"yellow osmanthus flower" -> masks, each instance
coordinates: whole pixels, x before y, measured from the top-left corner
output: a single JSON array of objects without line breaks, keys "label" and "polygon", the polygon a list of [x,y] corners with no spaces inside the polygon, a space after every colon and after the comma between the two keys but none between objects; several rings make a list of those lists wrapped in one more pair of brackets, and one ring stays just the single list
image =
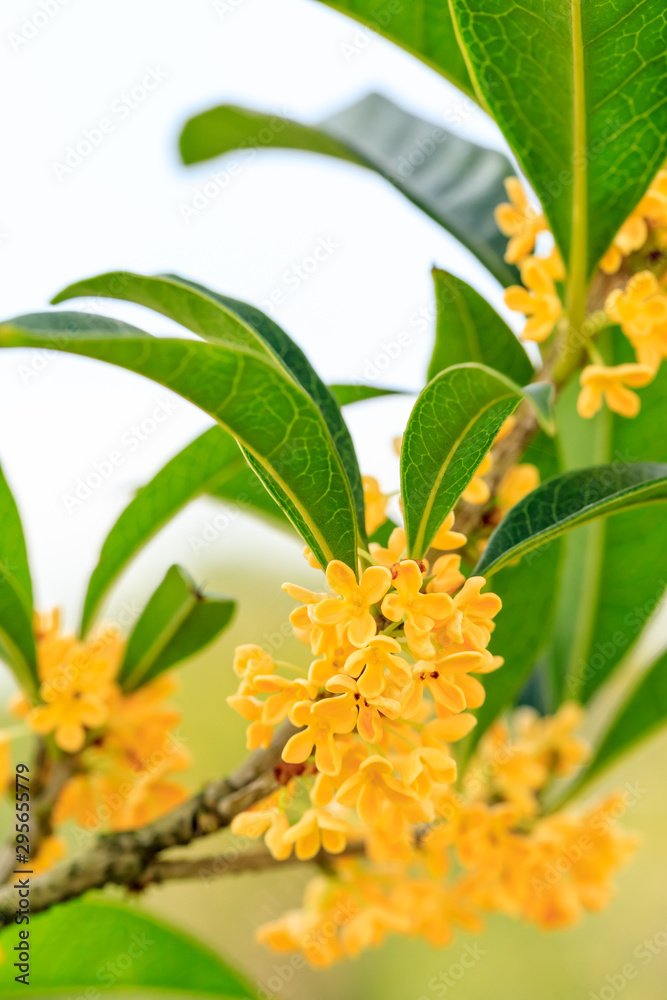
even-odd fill
[{"label": "yellow osmanthus flower", "polygon": [[477,652],[462,652],[443,659],[436,664],[428,661],[418,661],[413,668],[412,679],[403,692],[402,715],[408,719],[416,717],[421,709],[425,689],[429,690],[436,704],[453,713],[462,712],[466,707],[466,700],[461,687],[450,680],[447,675],[458,667],[464,670],[474,669],[481,659]]},{"label": "yellow osmanthus flower", "polygon": [[379,694],[372,696],[362,696],[357,681],[346,674],[340,674],[335,676],[328,681],[326,687],[329,692],[343,696],[347,702],[356,712],[356,726],[360,736],[367,742],[373,744],[379,743],[383,737],[383,717],[392,720],[398,718],[401,713],[401,705],[399,701]]},{"label": "yellow osmanthus flower", "polygon": [[102,629],[86,641],[59,635],[57,616],[44,633],[37,631],[38,667],[40,681],[39,696],[41,703],[32,708],[26,716],[27,723],[36,732],[42,734],[53,733],[58,748],[74,754],[83,748],[88,730],[101,728],[110,718],[110,702],[117,690],[114,680],[118,672],[123,652],[123,642],[113,629]]},{"label": "yellow osmanthus flower", "polygon": [[531,205],[519,179],[515,177],[505,179],[505,188],[510,201],[496,206],[495,215],[497,224],[502,233],[510,238],[505,255],[505,260],[509,263],[518,263],[534,250],[537,235],[548,228],[544,215]]},{"label": "yellow osmanthus flower", "polygon": [[462,494],[463,501],[475,505],[483,505],[490,499],[490,490],[488,485],[482,477],[486,475],[491,469],[493,464],[493,457],[489,451],[476,470],[474,475],[470,482],[466,487]]},{"label": "yellow osmanthus flower", "polygon": [[376,697],[384,691],[387,684],[386,671],[393,682],[398,685],[405,685],[409,680],[411,675],[407,661],[399,655],[402,651],[400,643],[391,636],[379,635],[370,640],[368,645],[351,653],[345,663],[344,672],[357,679],[360,696],[368,698]]},{"label": "yellow osmanthus flower", "polygon": [[327,810],[322,808],[313,808],[307,810],[296,824],[290,827],[283,837],[284,842],[294,846],[296,856],[301,860],[308,860],[314,857],[321,848],[332,854],[338,854],[345,850],[350,829],[348,822],[335,816]]},{"label": "yellow osmanthus flower", "polygon": [[613,274],[618,271],[625,257],[638,250],[646,243],[649,233],[649,225],[656,230],[667,226],[667,170],[662,169],[657,174],[646,193],[637,206],[625,221],[615,236],[611,245],[600,262],[600,269],[607,274]]},{"label": "yellow osmanthus flower", "polygon": [[268,725],[274,726],[283,721],[297,702],[316,698],[318,686],[314,681],[301,678],[291,679],[276,674],[265,676],[257,676],[254,681],[254,690],[260,694],[270,695],[263,703],[262,722]]},{"label": "yellow osmanthus flower", "polygon": [[509,510],[540,485],[540,473],[535,465],[528,463],[521,463],[511,467],[505,474],[498,485],[495,496],[499,507],[504,513]]},{"label": "yellow osmanthus flower", "polygon": [[465,581],[464,575],[460,572],[461,556],[446,554],[435,560],[431,571],[432,575],[426,587],[427,593],[442,593],[451,594],[462,586]]},{"label": "yellow osmanthus flower", "polygon": [[466,544],[467,540],[466,536],[462,533],[453,530],[455,519],[455,514],[452,510],[448,515],[433,539],[432,545],[436,548],[445,551],[460,548]]},{"label": "yellow osmanthus flower", "polygon": [[388,500],[387,496],[381,491],[378,481],[372,476],[362,476],[362,483],[364,495],[365,515],[365,523],[367,534],[372,535],[387,519],[386,509]]},{"label": "yellow osmanthus flower", "polygon": [[528,317],[521,335],[523,339],[541,343],[549,337],[562,313],[562,304],[555,287],[555,278],[559,271],[547,258],[543,259],[530,257],[521,265],[521,279],[524,287],[512,286],[505,290],[504,303],[513,311],[521,312]]},{"label": "yellow osmanthus flower", "polygon": [[427,639],[427,635],[433,627],[436,621],[447,618],[453,607],[451,596],[444,593],[423,594],[421,590],[423,582],[422,572],[417,563],[411,560],[405,560],[397,565],[392,574],[392,584],[395,592],[387,595],[382,602],[382,613],[389,621],[400,622],[405,618],[405,634],[409,641],[416,643]]},{"label": "yellow osmanthus flower", "polygon": [[486,584],[485,578],[480,576],[469,577],[459,592],[454,596],[452,612],[444,624],[444,631],[451,641],[458,643],[469,642],[475,650],[486,651],[494,627],[493,618],[501,611],[503,601],[495,594],[490,592],[482,594],[481,590]]},{"label": "yellow osmanthus flower", "polygon": [[369,549],[372,556],[376,563],[389,569],[405,555],[406,551],[406,537],[405,530],[401,527],[397,527],[392,531],[386,548],[377,543],[370,543]]},{"label": "yellow osmanthus flower", "polygon": [[371,607],[381,601],[392,583],[391,572],[383,566],[372,566],[365,570],[359,584],[353,571],[341,561],[336,560],[329,563],[326,573],[327,583],[341,598],[326,598],[314,606],[311,613],[314,622],[320,625],[345,625],[349,640],[355,645],[364,647],[377,632],[376,622],[371,612]]},{"label": "yellow osmanthus flower", "polygon": [[289,739],[283,750],[282,757],[287,763],[301,763],[306,761],[315,747],[315,762],[318,769],[326,774],[335,775],[340,771],[342,760],[341,746],[335,739],[336,735],[350,733],[357,723],[357,713],[354,705],[344,695],[315,702],[307,701],[297,703],[292,709],[290,717],[295,726],[305,727]]},{"label": "yellow osmanthus flower", "polygon": [[256,808],[241,812],[234,817],[230,826],[231,831],[234,835],[243,836],[254,839],[264,836],[264,841],[272,856],[277,860],[285,860],[291,856],[293,844],[285,839],[285,835],[289,829],[289,821],[284,811],[278,808],[262,808],[261,804]]},{"label": "yellow osmanthus flower", "polygon": [[67,850],[65,842],[59,837],[52,835],[46,837],[42,842],[36,855],[31,861],[30,866],[34,874],[38,874],[48,870],[65,857]]},{"label": "yellow osmanthus flower", "polygon": [[609,409],[623,417],[635,417],[640,409],[640,398],[632,389],[647,386],[654,377],[654,370],[648,366],[629,363],[612,367],[596,364],[585,367],[580,376],[581,389],[577,403],[577,411],[581,417],[592,418],[600,409],[604,399]]},{"label": "yellow osmanthus flower", "polygon": [[383,809],[387,803],[404,807],[417,800],[417,794],[393,776],[393,767],[390,761],[378,755],[372,755],[362,762],[357,773],[346,780],[337,793],[337,801],[344,806],[355,806],[361,820],[367,825],[373,827],[379,822]]},{"label": "yellow osmanthus flower", "polygon": [[617,289],[611,292],[605,303],[605,309],[610,319],[619,324],[635,350],[638,362],[657,371],[663,359],[667,354],[667,295],[661,288],[655,275],[649,271],[642,271],[634,275],[623,290]]}]

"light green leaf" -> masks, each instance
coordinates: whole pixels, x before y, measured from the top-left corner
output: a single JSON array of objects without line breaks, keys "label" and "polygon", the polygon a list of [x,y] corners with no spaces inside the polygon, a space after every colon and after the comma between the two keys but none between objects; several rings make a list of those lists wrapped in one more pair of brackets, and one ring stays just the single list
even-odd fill
[{"label": "light green leaf", "polygon": [[391,395],[404,395],[406,391],[399,389],[392,389],[380,387],[376,387],[360,384],[333,384],[328,386],[336,398],[340,406],[344,406],[369,399],[383,397]]},{"label": "light green leaf", "polygon": [[33,612],[31,579],[24,536],[19,512],[6,478],[0,468],[0,656],[12,670],[18,683],[27,692],[33,695],[38,685],[36,655],[32,619]]},{"label": "light green leaf", "polygon": [[214,426],[194,440],[164,466],[151,481],[141,488],[116,521],[104,542],[98,563],[91,576],[85,600],[81,626],[82,635],[87,631],[105,596],[134,556],[190,501],[203,494],[208,494],[258,514],[277,526],[284,527],[289,523],[248,465],[233,437],[219,426]]},{"label": "light green leaf", "polygon": [[[449,8],[443,0],[423,0],[419,3],[407,3],[402,0],[320,0],[326,5],[360,22],[406,50],[436,70],[470,97],[475,97],[467,68],[458,44]],[[360,51],[358,35],[351,32],[349,43],[340,43],[343,56],[350,63]]]},{"label": "light green leaf", "polygon": [[667,722],[667,653],[647,670],[636,685],[607,728],[588,765],[566,794],[568,798],[588,784],[619,757],[627,752],[637,744],[652,735]]},{"label": "light green leaf", "polygon": [[577,526],[610,514],[667,500],[667,464],[641,462],[619,467],[613,464],[562,474],[542,484],[511,509],[493,534],[476,568],[476,572],[487,576]]},{"label": "light green leaf", "polygon": [[524,398],[542,402],[537,384],[522,389],[503,375],[479,364],[465,364],[447,369],[435,377],[421,393],[409,418],[403,440],[401,459],[401,488],[405,509],[406,534],[411,558],[421,558],[447,515],[465,489],[489,449],[503,422]]},{"label": "light green leaf", "polygon": [[532,379],[534,372],[533,367],[524,349],[512,331],[486,300],[466,282],[447,272],[436,268],[433,272],[437,309],[436,340],[428,372],[429,380],[446,368],[460,363],[477,362],[502,373],[520,385],[527,383]]},{"label": "light green leaf", "polygon": [[[143,911],[114,903],[98,901],[72,901],[30,918],[29,950],[32,955],[28,989],[5,969],[4,981],[0,988],[0,998],[21,996],[27,993],[41,996],[64,995],[91,996],[112,991],[134,996],[138,993],[182,995],[186,997],[241,998],[251,1000],[255,994],[242,975],[202,944]],[[16,955],[14,948],[19,942],[19,932],[26,927],[13,924],[4,929],[0,936],[7,962]]]},{"label": "light green leaf", "polygon": [[353,443],[334,396],[321,380],[302,351],[275,322],[253,306],[222,295],[181,277],[170,275],[150,277],[124,272],[113,272],[87,279],[69,286],[54,298],[54,303],[82,296],[100,296],[135,302],[165,315],[209,341],[240,350],[248,351],[279,367],[295,379],[316,404],[324,419],[347,476],[356,507],[361,543],[365,543],[363,488]]},{"label": "light green leaf", "polygon": [[667,17],[663,4],[632,0],[600,3],[589,0],[564,0],[558,3],[531,0],[449,0],[473,81],[539,196],[573,281],[581,282],[591,272],[667,157],[667,108],[664,55],[667,44]]},{"label": "light green leaf", "polygon": [[515,172],[504,154],[477,145],[438,124],[413,116],[378,93],[369,95],[312,127],[271,114],[228,105],[217,107],[194,117],[185,125],[180,142],[183,161],[191,164],[236,150],[275,148],[305,150],[342,159],[378,172],[417,206],[452,234],[476,256],[504,286],[518,282],[518,271],[503,260],[507,242],[495,223],[494,208],[506,198],[503,181]]},{"label": "light green leaf", "polygon": [[230,624],[235,608],[234,600],[202,594],[188,575],[181,567],[174,565],[167,572],[163,580],[150,598],[129,637],[119,675],[119,681],[124,691],[129,692],[153,680],[162,673],[198,652],[219,635]]},{"label": "light green leaf", "polygon": [[106,361],[155,380],[200,407],[237,438],[247,453],[252,455],[253,465],[273,498],[279,497],[284,510],[322,565],[336,558],[357,569],[358,531],[356,513],[348,479],[321,412],[308,394],[277,362],[215,343],[167,338],[155,338],[126,324],[83,313],[55,313],[19,317],[0,326],[0,347],[47,347]]}]

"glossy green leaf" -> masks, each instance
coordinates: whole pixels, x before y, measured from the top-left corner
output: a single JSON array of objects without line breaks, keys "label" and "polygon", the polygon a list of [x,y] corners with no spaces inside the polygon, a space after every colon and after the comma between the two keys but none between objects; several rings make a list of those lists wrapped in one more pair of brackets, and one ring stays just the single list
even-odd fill
[{"label": "glossy green leaf", "polygon": [[476,572],[487,576],[579,525],[610,514],[667,500],[667,464],[640,462],[619,467],[613,464],[562,474],[542,484],[511,509],[493,534],[476,568]]},{"label": "glossy green leaf", "polygon": [[52,300],[57,303],[76,297],[100,296],[135,302],[165,315],[207,340],[232,348],[251,352],[278,366],[293,377],[315,403],[322,415],[346,473],[355,503],[361,541],[365,542],[363,489],[355,451],[350,435],[334,396],[318,376],[303,352],[276,323],[255,307],[220,294],[181,277],[170,275],[150,277],[124,272],[114,272],[87,279],[69,286]]},{"label": "glossy green leaf", "polygon": [[[536,684],[544,701],[547,694],[540,658],[551,637],[554,615],[553,593],[560,568],[562,541],[557,540],[514,566],[504,567],[490,582],[487,589],[497,594],[504,604],[496,619],[490,648],[495,655],[502,656],[505,661],[502,667],[483,678],[486,695],[484,704],[474,712],[478,722],[464,746],[464,759],[468,757],[491,724],[505,709],[516,703],[535,669],[539,671]],[[560,471],[556,441],[541,431],[527,446],[521,461],[535,465],[543,481]]]},{"label": "glossy green leaf", "polygon": [[496,225],[493,209],[506,198],[503,180],[515,173],[509,161],[502,153],[479,146],[438,124],[419,118],[397,106],[382,95],[372,94],[311,127],[286,118],[229,105],[217,107],[194,117],[185,125],[180,142],[184,163],[195,163],[236,150],[275,148],[305,150],[342,159],[378,172],[416,205],[463,243],[504,286],[518,281],[518,271],[503,260],[507,241]]},{"label": "glossy green leaf", "polygon": [[0,325],[0,347],[46,347],[105,361],[153,379],[197,405],[237,438],[251,458],[267,489],[280,505],[323,565],[337,557],[352,567],[357,567],[358,525],[349,481],[321,411],[306,392],[277,362],[217,343],[169,338],[155,338],[127,324],[87,314],[54,312],[21,317]]},{"label": "glossy green leaf", "polygon": [[392,395],[401,395],[405,394],[405,390],[370,386],[361,384],[333,384],[329,386],[340,406],[344,406],[369,399],[389,396]]},{"label": "glossy green leaf", "polygon": [[[407,3],[402,0],[320,0],[326,5],[354,19],[398,45],[425,62],[471,97],[475,97],[467,67],[459,46],[448,4],[442,0],[424,0],[418,3]],[[344,59],[350,63],[365,49],[367,42],[362,34],[351,33],[349,43],[341,42],[341,51]]]},{"label": "glossy green leaf", "polygon": [[124,691],[132,691],[154,679],[165,671],[198,652],[217,637],[231,622],[235,607],[234,600],[201,593],[188,575],[181,567],[174,565],[167,572],[163,580],[148,601],[129,637],[119,675],[119,681]]},{"label": "glossy green leaf", "polygon": [[[82,634],[87,631],[105,596],[134,556],[188,503],[200,495],[209,494],[234,505],[225,524],[232,524],[231,516],[238,508],[255,512],[277,526],[287,526],[289,522],[248,465],[233,437],[220,427],[216,425],[199,436],[165,465],[152,480],[140,489],[118,518],[104,541],[98,563],[91,576],[84,604],[81,627]],[[208,540],[193,538],[204,548]]]},{"label": "glossy green leaf", "polygon": [[[571,661],[567,682],[569,694],[577,694],[587,703],[636,641],[667,588],[667,520],[664,509],[659,506],[624,513],[603,522],[598,546],[599,560],[594,604],[590,611],[590,627],[577,659]],[[642,410],[638,418],[629,419],[607,413],[607,428],[604,441],[609,461],[621,467],[631,461],[653,461],[667,463],[667,436],[664,425],[667,408],[667,367],[663,366],[652,383],[641,391]],[[608,363],[619,364],[634,360],[634,354],[628,340],[616,328],[609,348]]]},{"label": "glossy green leaf", "polygon": [[567,794],[567,798],[588,784],[619,757],[650,736],[667,723],[667,653],[647,670],[618,711],[605,732],[589,764]]},{"label": "glossy green leaf", "polygon": [[504,321],[480,294],[460,278],[436,268],[433,272],[437,307],[436,340],[428,372],[429,381],[441,371],[453,365],[469,362],[481,363],[505,375],[520,385],[530,382],[534,373],[532,364],[520,342]]},{"label": "glossy green leaf", "polygon": [[[238,998],[250,1000],[255,994],[242,975],[202,944],[143,911],[114,903],[98,900],[71,902],[30,918],[29,933],[30,968],[29,987],[16,981],[5,965],[0,998],[26,995],[94,997],[110,991],[129,996],[165,994],[188,997]],[[13,924],[4,929],[0,937],[7,963],[15,961],[15,947],[19,942],[19,931],[26,927]]]},{"label": "glossy green leaf", "polygon": [[589,0],[566,0],[556,3],[533,0],[449,0],[474,83],[503,132],[542,203],[568,268],[581,282],[599,260],[667,157],[667,111],[664,52],[667,45],[667,12],[662,4],[627,0],[600,3]]},{"label": "glossy green leaf", "polygon": [[421,393],[409,418],[403,440],[401,459],[401,488],[405,509],[405,521],[409,552],[413,558],[422,558],[438,529],[468,484],[489,449],[503,422],[525,397],[543,403],[538,385],[521,388],[501,374],[478,364],[465,364],[447,369],[435,377]]},{"label": "glossy green leaf", "polygon": [[27,553],[20,515],[6,478],[0,468],[0,656],[12,670],[19,685],[30,694],[35,692],[38,682],[35,645],[32,618],[32,587]]}]

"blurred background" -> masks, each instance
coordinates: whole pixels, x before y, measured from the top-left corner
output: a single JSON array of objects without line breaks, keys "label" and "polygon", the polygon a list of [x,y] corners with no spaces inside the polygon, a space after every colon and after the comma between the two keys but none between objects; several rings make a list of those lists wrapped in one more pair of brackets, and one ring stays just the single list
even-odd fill
[{"label": "blurred background", "polygon": [[[177,154],[177,134],[187,118],[218,103],[237,102],[314,122],[373,90],[450,129],[455,115],[461,134],[496,148],[505,146],[494,125],[441,78],[377,37],[311,0],[142,0],[51,0],[46,18],[37,0],[5,0],[0,15],[4,195],[0,209],[1,316],[43,310],[56,291],[79,278],[118,268],[148,273],[176,272],[264,308],[302,346],[326,381],[367,381],[376,361],[402,333],[407,344],[382,372],[380,383],[414,391],[425,377],[434,307],[429,270],[434,262],[460,275],[484,292],[516,329],[516,317],[504,310],[500,289],[460,246],[371,172],[307,154],[265,151],[241,167],[229,184],[193,216],[188,208],[220,164],[183,168]],[[667,947],[658,945],[645,966],[634,951],[647,939],[667,940],[664,839],[666,739],[655,740],[607,777],[606,786],[640,785],[625,825],[644,834],[645,846],[619,879],[619,898],[609,910],[571,931],[547,935],[497,918],[480,941],[480,960],[457,982],[447,976],[468,940],[460,934],[448,951],[398,939],[352,963],[321,973],[304,970],[283,977],[285,962],[253,944],[255,926],[297,903],[307,875],[290,870],[270,876],[246,876],[151,890],[143,903],[235,960],[267,994],[290,998],[357,996],[426,1000],[451,995],[463,998],[594,997],[610,1000],[615,974],[629,961],[639,966],[639,976],[622,989],[627,1000],[663,999],[667,972]],[[210,423],[200,411],[142,378],[86,360],[46,352],[0,352],[0,459],[22,511],[39,607],[59,606],[69,627],[77,622],[85,586],[106,533],[135,490]],[[223,702],[234,686],[230,654],[237,642],[261,642],[284,626],[292,603],[279,589],[284,578],[309,585],[318,581],[293,540],[240,514],[205,548],[195,543],[218,508],[204,499],[192,505],[152,542],[116,589],[107,613],[115,617],[150,593],[173,561],[185,565],[201,585],[234,595],[241,604],[234,626],[219,643],[182,669],[183,736],[195,756],[192,787],[234,765],[243,757],[243,723]],[[398,468],[391,440],[401,432],[412,401],[408,398],[355,405],[347,413],[365,474],[375,475],[388,492],[398,487]],[[126,319],[156,334],[174,332],[168,321],[133,306],[106,300],[70,304]],[[123,461],[84,501],[72,503],[78,484],[115,450]],[[74,167],[66,167],[67,150],[108,117],[114,128]],[[301,266],[323,240],[330,252],[305,278]],[[11,678],[0,666],[0,690],[10,693]],[[138,101],[130,95],[148,79],[151,86]]]}]

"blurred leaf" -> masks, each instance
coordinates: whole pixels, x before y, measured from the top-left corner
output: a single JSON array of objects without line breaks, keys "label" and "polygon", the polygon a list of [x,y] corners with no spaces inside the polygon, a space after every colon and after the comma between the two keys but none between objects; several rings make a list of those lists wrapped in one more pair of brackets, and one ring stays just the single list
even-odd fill
[{"label": "blurred leaf", "polygon": [[[438,71],[447,79],[470,97],[476,99],[466,64],[460,49],[448,4],[439,0],[423,0],[419,3],[406,3],[401,0],[320,0],[326,5],[354,19],[403,48]],[[352,35],[346,51],[344,43],[340,46],[349,63],[360,50],[356,41],[357,35]]]},{"label": "blurred leaf", "polygon": [[129,325],[101,317],[78,313],[57,312],[20,317],[0,326],[0,347],[47,347],[108,362],[151,378],[203,409],[234,436],[252,458],[253,465],[271,495],[275,497],[322,565],[336,558],[357,569],[358,530],[350,484],[323,417],[313,400],[279,364],[249,351],[234,350],[217,343],[153,337]]},{"label": "blurred leaf", "polygon": [[180,566],[172,565],[147,603],[129,637],[119,675],[120,686],[127,692],[142,686],[183,660],[189,658],[210,643],[231,621],[235,607],[234,600],[202,594],[191,579]]},{"label": "blurred leaf", "polygon": [[614,464],[559,475],[539,486],[511,509],[493,534],[476,567],[476,572],[488,575],[577,526],[600,517],[632,508],[667,500],[667,465],[642,461],[618,468]]},{"label": "blurred leaf", "polygon": [[[191,164],[239,149],[277,148],[307,150],[345,160],[378,172],[416,205],[465,245],[504,286],[518,281],[518,271],[503,260],[507,241],[496,225],[494,211],[497,204],[506,200],[503,180],[515,173],[509,161],[502,153],[477,145],[438,124],[413,116],[380,94],[369,95],[312,127],[279,116],[230,105],[220,106],[196,116],[186,123],[180,141],[183,162]],[[448,20],[447,6],[438,5]]]},{"label": "blurred leaf", "polygon": [[401,456],[401,491],[405,508],[405,521],[409,552],[412,558],[422,558],[438,529],[472,478],[506,418],[529,393],[536,391],[536,385],[522,389],[503,375],[479,364],[465,364],[447,369],[435,377],[420,394],[409,418],[403,440]]},{"label": "blurred leaf", "polygon": [[234,438],[219,426],[214,426],[194,440],[164,466],[151,481],[141,488],[118,518],[104,541],[98,563],[90,579],[82,616],[81,633],[86,632],[110,588],[135,555],[190,501],[203,494],[209,494],[260,515],[278,526],[287,526],[289,522],[248,465]]},{"label": "blurred leaf", "polygon": [[[242,976],[201,943],[164,924],[147,913],[114,903],[98,901],[74,901],[30,918],[30,989],[6,975],[0,989],[0,998],[19,996],[27,992],[37,995],[84,994],[93,997],[104,991],[181,995],[189,997],[241,998],[251,1000],[253,992]],[[19,933],[23,926],[9,925],[0,935],[7,961],[13,962]]]},{"label": "blurred leaf", "polygon": [[359,401],[391,395],[406,395],[405,390],[374,387],[361,384],[333,384],[328,386],[336,398],[340,406],[350,405]]},{"label": "blurred leaf", "polygon": [[36,654],[33,627],[32,587],[28,559],[20,515],[6,478],[0,468],[0,655],[10,668],[22,689],[29,693],[34,693],[38,685]]},{"label": "blurred leaf", "polygon": [[497,0],[491,7],[486,0],[449,0],[474,83],[505,136],[540,199],[569,270],[580,274],[579,280],[591,272],[667,157],[667,103],[664,99],[664,52],[667,45],[667,22],[663,5],[624,0],[609,4],[577,1],[546,3],[542,0]]},{"label": "blurred leaf", "polygon": [[159,312],[208,340],[235,349],[248,350],[278,366],[296,380],[317,406],[320,411],[347,476],[355,504],[361,540],[365,541],[363,488],[353,443],[334,396],[318,376],[303,352],[277,324],[255,307],[220,294],[181,277],[170,275],[150,277],[124,272],[113,272],[87,279],[69,286],[54,298],[54,303],[81,296],[100,296],[135,302]]},{"label": "blurred leaf", "polygon": [[[595,605],[591,610],[587,645],[581,649],[579,659],[573,663],[568,684],[586,703],[609,676],[632,644],[639,636],[667,587],[667,519],[663,508],[659,505],[625,513],[604,522],[599,548],[600,556]],[[642,409],[638,419],[628,419],[608,413],[607,460],[620,468],[633,461],[653,461],[667,463],[667,436],[664,425],[667,408],[667,367],[663,366],[652,383],[641,391]],[[607,363],[618,364],[635,360],[632,346],[617,328],[614,332]]]},{"label": "blurred leaf", "polygon": [[667,722],[667,654],[665,654],[647,670],[616,714],[603,736],[589,764],[566,793],[568,799],[588,784],[620,756],[651,735]]},{"label": "blurred leaf", "polygon": [[443,270],[437,268],[432,271],[435,284],[437,309],[436,340],[428,372],[429,380],[446,368],[460,363],[477,362],[502,373],[520,385],[528,383],[534,375],[533,366],[524,349],[512,331],[486,300],[467,283]]}]

